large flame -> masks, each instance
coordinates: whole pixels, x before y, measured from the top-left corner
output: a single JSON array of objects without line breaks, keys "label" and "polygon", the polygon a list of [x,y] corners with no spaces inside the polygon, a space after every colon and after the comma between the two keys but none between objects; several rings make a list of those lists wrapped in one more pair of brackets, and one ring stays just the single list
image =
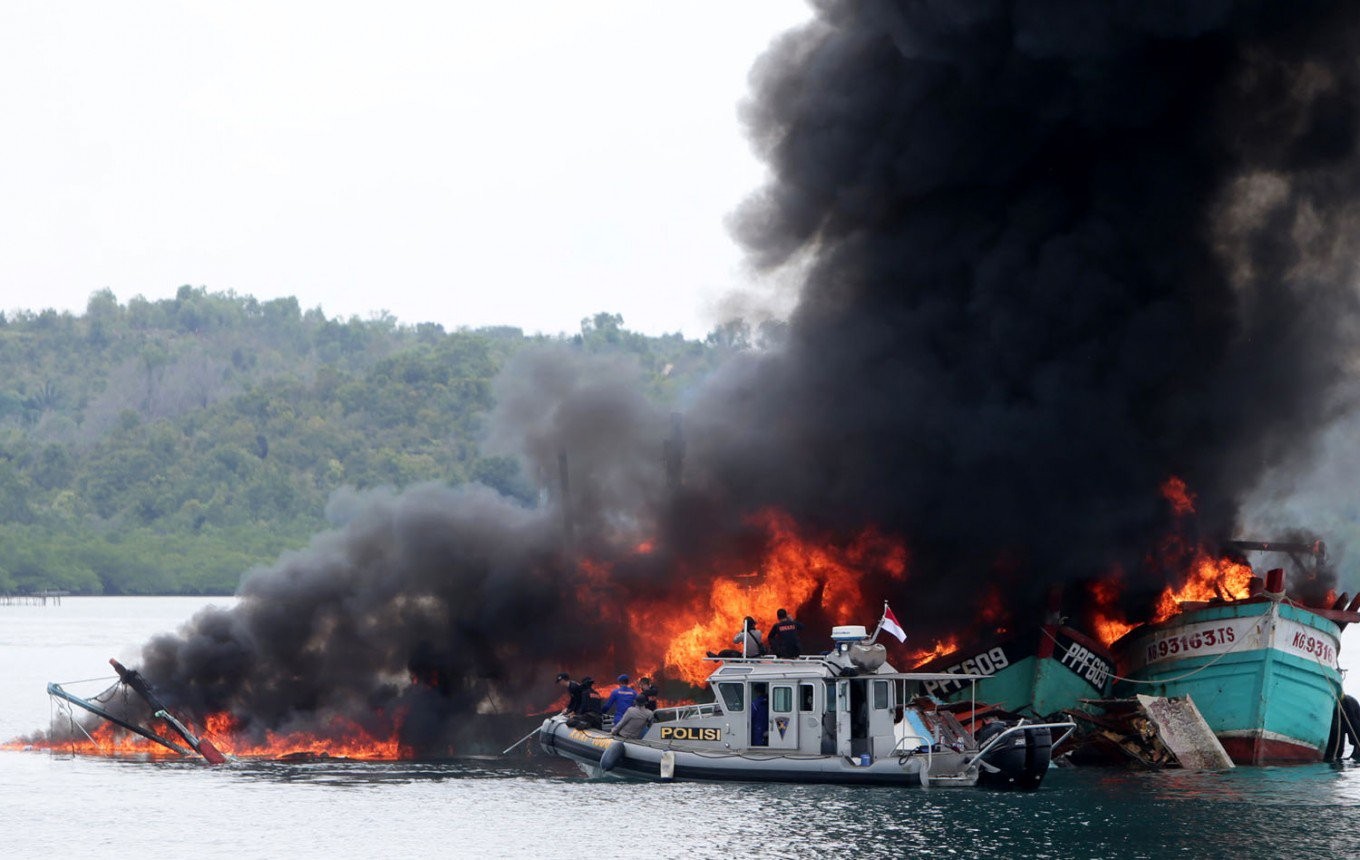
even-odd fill
[{"label": "large flame", "polygon": [[[295,757],[330,757],[374,761],[392,761],[412,758],[412,752],[398,742],[401,719],[388,719],[380,712],[371,721],[382,730],[376,733],[341,717],[333,717],[318,731],[300,732],[266,732],[259,738],[244,730],[240,722],[230,714],[220,713],[207,716],[199,738],[209,740],[222,752],[232,757],[271,760]],[[92,727],[82,728],[72,723],[41,737],[15,740],[0,745],[0,749],[19,750],[37,750],[112,757],[163,758],[180,757],[177,752],[109,722],[100,722]],[[188,745],[163,721],[153,719],[147,729],[186,749]]]},{"label": "large flame", "polygon": [[1249,565],[1224,557],[1215,557],[1202,548],[1197,548],[1193,554],[1184,583],[1178,587],[1166,586],[1159,599],[1152,622],[1160,622],[1178,613],[1182,603],[1207,601],[1215,599],[1238,600],[1249,596],[1249,584],[1255,573]]},{"label": "large flame", "polygon": [[[0,750],[38,750],[68,753],[78,755],[97,755],[118,757],[155,758],[177,758],[180,754],[175,751],[111,723],[103,722],[86,730],[68,725],[69,736],[44,736],[26,739],[16,739],[0,744]],[[165,732],[169,733],[169,727],[164,725]]]},{"label": "large flame", "polygon": [[[1148,621],[1154,623],[1166,620],[1179,612],[1182,604],[1215,600],[1238,600],[1248,597],[1254,573],[1249,565],[1225,556],[1216,555],[1204,546],[1187,536],[1189,530],[1182,530],[1181,525],[1195,514],[1197,498],[1182,478],[1171,476],[1161,484],[1160,491],[1178,522],[1177,531],[1167,535],[1147,560],[1149,568],[1166,571],[1176,581],[1165,586]],[[1090,615],[1095,637],[1108,646],[1139,624],[1128,620],[1118,603],[1124,588],[1123,571],[1116,570],[1088,587]]]},{"label": "large flame", "polygon": [[901,581],[907,574],[907,553],[903,544],[867,527],[849,542],[838,542],[801,533],[789,514],[768,508],[749,520],[763,531],[766,539],[763,555],[754,566],[726,565],[719,560],[710,571],[679,571],[676,591],[660,601],[639,602],[628,607],[628,623],[634,637],[636,670],[656,673],[663,666],[669,676],[698,685],[713,671],[704,654],[729,647],[745,616],[753,616],[764,633],[781,607],[794,613],[816,605],[826,617],[848,624],[877,618],[874,601],[882,595],[864,595],[861,583],[870,571]]},{"label": "large flame", "polygon": [[320,731],[296,732],[265,732],[263,738],[256,739],[242,729],[238,721],[230,714],[211,714],[205,721],[205,733],[223,752],[237,757],[260,758],[276,758],[306,754],[374,761],[392,761],[411,758],[411,752],[399,743],[401,717],[393,719],[378,711],[372,721],[382,728],[378,731],[372,731],[352,721],[339,716],[331,717]]}]

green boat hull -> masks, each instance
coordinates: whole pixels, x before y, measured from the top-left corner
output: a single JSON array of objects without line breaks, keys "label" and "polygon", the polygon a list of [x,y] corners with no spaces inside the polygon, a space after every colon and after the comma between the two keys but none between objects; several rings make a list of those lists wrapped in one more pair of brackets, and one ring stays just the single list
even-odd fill
[{"label": "green boat hull", "polygon": [[1028,636],[973,650],[965,658],[956,653],[919,667],[921,671],[986,675],[976,683],[975,691],[965,681],[924,684],[922,691],[949,702],[974,700],[1018,713],[1047,716],[1065,709],[1080,707],[1080,699],[1101,698],[1107,695],[1115,663],[1110,652],[1090,638],[1070,628],[1046,624]]}]

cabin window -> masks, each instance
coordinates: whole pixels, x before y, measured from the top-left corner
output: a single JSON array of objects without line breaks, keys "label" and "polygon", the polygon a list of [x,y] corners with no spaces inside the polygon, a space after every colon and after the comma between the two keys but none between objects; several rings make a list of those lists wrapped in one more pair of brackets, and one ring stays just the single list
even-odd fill
[{"label": "cabin window", "polygon": [[719,688],[725,708],[728,713],[744,711],[744,685],[739,683],[719,683]]},{"label": "cabin window", "polygon": [[881,680],[877,680],[873,682],[873,708],[879,710],[886,710],[890,707],[889,682]]},{"label": "cabin window", "polygon": [[793,691],[792,687],[786,686],[774,686],[771,691],[771,707],[774,712],[779,713],[790,713],[793,709]]},{"label": "cabin window", "polygon": [[800,684],[799,689],[800,698],[799,707],[799,712],[812,712],[815,708],[815,703],[814,686],[810,684]]}]

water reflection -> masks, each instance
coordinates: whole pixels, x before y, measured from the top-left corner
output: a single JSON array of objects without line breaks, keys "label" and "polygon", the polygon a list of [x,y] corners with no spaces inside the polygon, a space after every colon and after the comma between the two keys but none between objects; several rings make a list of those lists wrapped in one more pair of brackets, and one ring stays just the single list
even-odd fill
[{"label": "water reflection", "polygon": [[[83,826],[121,828],[131,850],[153,850],[179,837],[181,821],[143,818],[133,832],[123,827],[131,808],[212,808],[218,843],[194,846],[198,856],[310,856],[330,852],[346,856],[421,856],[433,850],[450,855],[540,856],[598,848],[622,831],[642,841],[655,857],[889,857],[924,854],[963,857],[1142,857],[1306,854],[1321,857],[1357,856],[1360,847],[1352,822],[1360,805],[1360,767],[1243,768],[1223,774],[1139,773],[1095,769],[1054,771],[1038,793],[1011,794],[965,789],[903,789],[835,786],[623,782],[583,778],[573,764],[554,759],[465,759],[437,762],[373,763],[339,760],[306,763],[240,762],[219,769],[188,762],[139,762],[0,753],[0,801],[15,810],[58,807],[67,801]],[[43,840],[22,833],[18,848],[39,848]]]},{"label": "water reflection", "polygon": [[1169,773],[1148,774],[1106,770],[1055,771],[1040,793],[1008,794],[969,790],[921,790],[785,785],[673,785],[576,782],[576,789],[590,793],[584,808],[567,783],[547,781],[545,789],[556,801],[582,810],[576,825],[582,838],[601,822],[588,812],[597,800],[621,803],[645,820],[662,821],[666,837],[699,852],[691,831],[698,828],[731,850],[781,857],[809,856],[809,848],[828,856],[897,856],[920,853],[972,856],[1095,857],[1232,856],[1272,845],[1315,851],[1321,856],[1354,856],[1359,845],[1350,819],[1360,805],[1360,769],[1317,767],[1244,769],[1223,774]]}]

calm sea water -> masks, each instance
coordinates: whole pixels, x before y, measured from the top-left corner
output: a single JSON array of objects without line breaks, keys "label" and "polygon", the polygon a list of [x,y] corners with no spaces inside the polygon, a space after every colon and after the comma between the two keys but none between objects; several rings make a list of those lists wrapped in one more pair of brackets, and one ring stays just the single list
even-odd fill
[{"label": "calm sea water", "polygon": [[[1104,769],[1054,770],[1039,793],[1020,795],[968,790],[903,790],[836,787],[617,783],[584,779],[573,766],[544,758],[471,759],[435,764],[254,764],[212,768],[185,762],[142,763],[23,752],[0,752],[0,856],[371,857],[513,857],[642,855],[648,857],[875,857],[901,856],[1105,858],[1169,857],[1354,857],[1360,854],[1360,767],[1241,768],[1225,774],[1138,774]],[[171,630],[206,602],[187,598],[68,598],[61,607],[0,607],[0,740],[46,726],[50,712],[44,684],[107,676],[107,657],[136,661],[140,644],[154,633]],[[1356,662],[1360,641],[1348,633],[1343,659]]]}]

